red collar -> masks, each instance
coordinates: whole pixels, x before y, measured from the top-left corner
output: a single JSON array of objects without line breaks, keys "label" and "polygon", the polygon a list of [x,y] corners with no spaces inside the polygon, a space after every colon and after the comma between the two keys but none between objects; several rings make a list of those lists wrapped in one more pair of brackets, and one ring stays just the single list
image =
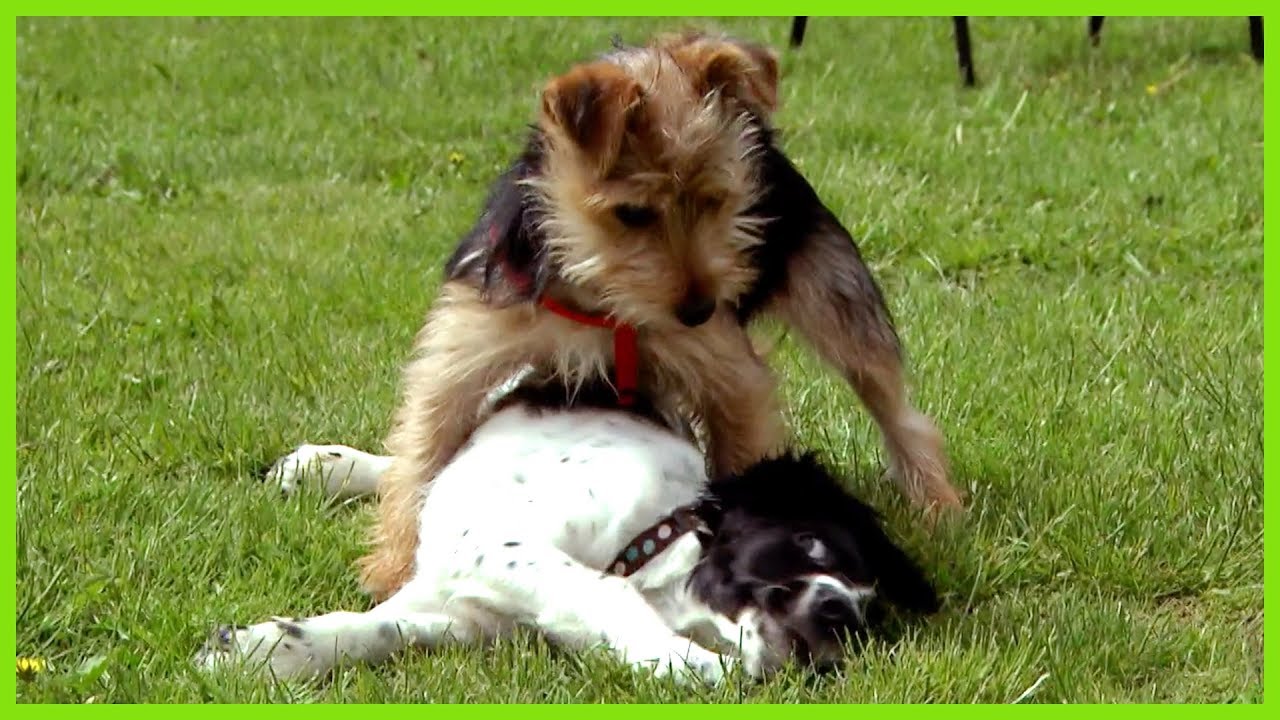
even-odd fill
[{"label": "red collar", "polygon": [[540,300],[540,305],[554,314],[584,325],[613,330],[615,375],[614,384],[618,397],[618,404],[622,407],[632,407],[636,402],[638,390],[638,358],[637,335],[635,327],[629,324],[617,322],[613,317],[605,315],[595,315],[575,311],[544,295]]}]

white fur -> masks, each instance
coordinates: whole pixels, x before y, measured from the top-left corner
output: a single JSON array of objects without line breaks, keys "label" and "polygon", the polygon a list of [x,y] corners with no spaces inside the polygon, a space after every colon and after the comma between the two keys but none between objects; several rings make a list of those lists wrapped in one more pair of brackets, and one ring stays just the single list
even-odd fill
[{"label": "white fur", "polygon": [[[720,682],[735,660],[717,652],[737,651],[748,674],[758,675],[778,663],[766,650],[760,621],[749,611],[735,622],[710,610],[689,593],[686,584],[701,550],[694,534],[680,538],[636,573],[625,579],[603,572],[632,538],[677,507],[695,501],[708,481],[702,454],[693,444],[640,418],[607,410],[537,411],[515,404],[491,416],[438,477],[422,508],[415,577],[393,597],[366,613],[337,612],[297,621],[272,620],[240,630],[221,630],[195,658],[207,669],[233,661],[253,661],[280,677],[312,677],[348,661],[379,662],[408,646],[434,647],[449,640],[472,643],[504,636],[516,625],[534,627],[554,641],[576,649],[604,646],[623,662],[655,674]],[[305,446],[277,463],[272,473],[286,493],[319,474],[331,496],[370,493],[391,459],[340,446]]]},{"label": "white fur", "polygon": [[268,480],[279,483],[282,494],[289,495],[296,491],[301,481],[318,478],[322,482],[324,493],[331,498],[339,500],[376,494],[378,479],[390,466],[392,457],[372,455],[343,445],[303,445],[296,451],[276,461],[267,473]]}]

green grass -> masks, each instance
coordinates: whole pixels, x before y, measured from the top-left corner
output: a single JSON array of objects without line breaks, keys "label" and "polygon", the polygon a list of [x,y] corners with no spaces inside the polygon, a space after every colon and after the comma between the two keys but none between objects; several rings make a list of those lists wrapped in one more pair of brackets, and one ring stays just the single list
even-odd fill
[{"label": "green grass", "polygon": [[[971,494],[972,510],[962,527],[930,538],[879,474],[878,435],[848,389],[789,344],[778,356],[797,435],[838,463],[925,563],[946,598],[942,615],[850,660],[840,676],[814,680],[797,671],[763,684],[682,691],[636,677],[600,658],[566,655],[529,636],[493,649],[420,654],[383,668],[342,671],[330,684],[277,686],[242,676],[210,682],[188,667],[190,655],[214,624],[366,606],[352,573],[370,506],[325,508],[316,492],[285,502],[253,472],[303,440],[377,448],[396,397],[399,367],[436,288],[446,252],[472,221],[486,185],[518,147],[544,78],[607,47],[612,31],[631,41],[692,20],[238,20],[20,19],[17,26],[18,306],[17,653],[49,659],[52,668],[17,688],[21,702],[189,701],[1012,701],[1038,683],[1029,701],[1262,701],[1262,170],[1262,72],[1248,57],[1244,19],[1112,19],[1097,50],[1086,46],[1083,18],[974,20],[979,89],[959,89],[946,19],[814,19],[802,51],[783,53],[786,148],[860,241],[884,286],[909,351],[917,400],[946,429],[956,478]],[[782,47],[790,23],[780,17],[713,24]]]}]

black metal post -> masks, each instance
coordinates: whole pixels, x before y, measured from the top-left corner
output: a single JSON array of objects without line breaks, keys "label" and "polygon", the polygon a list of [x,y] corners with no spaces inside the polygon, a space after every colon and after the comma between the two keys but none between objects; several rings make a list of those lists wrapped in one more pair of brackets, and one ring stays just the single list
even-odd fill
[{"label": "black metal post", "polygon": [[794,17],[791,31],[790,42],[791,47],[796,48],[800,47],[803,41],[806,29],[808,17]]},{"label": "black metal post", "polygon": [[967,17],[953,17],[955,40],[958,62],[963,84],[968,87],[972,87],[977,83],[973,64],[970,35]]},{"label": "black metal post", "polygon": [[1089,38],[1091,45],[1097,47],[1100,43],[1100,35],[1105,18],[1102,16],[1090,16],[1088,25]]},{"label": "black metal post", "polygon": [[1264,44],[1263,25],[1263,19],[1259,16],[1249,16],[1249,22],[1250,42],[1252,55],[1257,62],[1262,63],[1263,61]]}]

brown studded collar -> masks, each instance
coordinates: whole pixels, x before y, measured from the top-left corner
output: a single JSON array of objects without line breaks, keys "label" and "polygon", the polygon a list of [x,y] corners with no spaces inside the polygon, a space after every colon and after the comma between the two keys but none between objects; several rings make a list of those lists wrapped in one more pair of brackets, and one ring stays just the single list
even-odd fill
[{"label": "brown studded collar", "polygon": [[640,533],[630,541],[609,566],[610,573],[623,577],[632,575],[667,548],[679,538],[690,532],[705,531],[706,527],[696,511],[703,503],[697,502],[679,507]]}]

